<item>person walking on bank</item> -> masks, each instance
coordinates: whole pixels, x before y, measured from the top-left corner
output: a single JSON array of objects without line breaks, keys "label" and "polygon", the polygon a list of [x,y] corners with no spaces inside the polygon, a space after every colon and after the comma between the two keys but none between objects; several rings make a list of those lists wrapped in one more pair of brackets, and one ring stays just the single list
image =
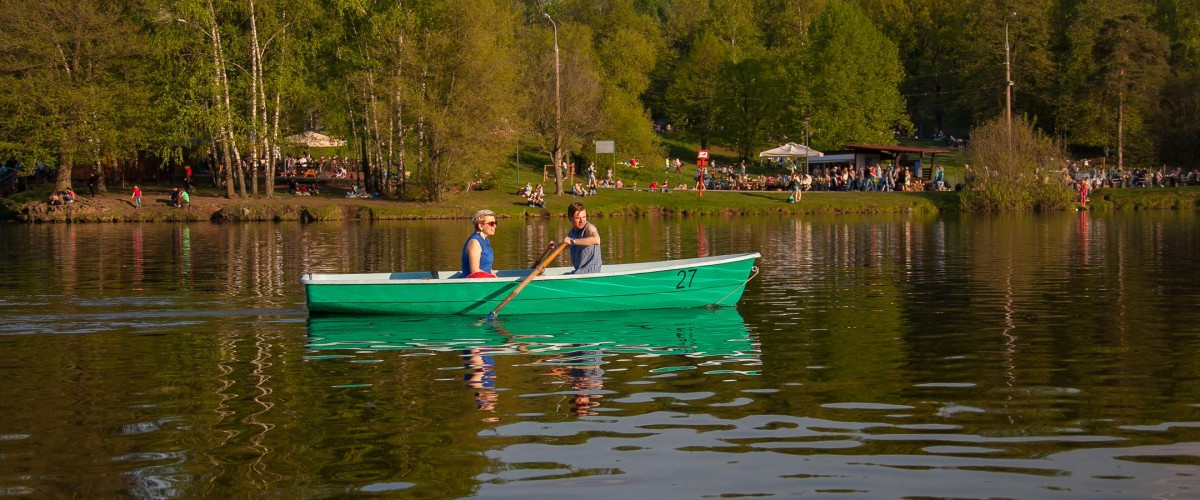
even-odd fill
[{"label": "person walking on bank", "polygon": [[142,192],[137,184],[133,186],[132,197],[135,210],[136,209],[140,209],[142,205]]},{"label": "person walking on bank", "polygon": [[601,240],[597,228],[587,220],[587,213],[582,203],[576,202],[569,205],[567,214],[572,224],[572,228],[563,240],[563,244],[570,246],[571,259],[574,270],[567,274],[583,274],[600,272],[602,263],[600,251]]}]

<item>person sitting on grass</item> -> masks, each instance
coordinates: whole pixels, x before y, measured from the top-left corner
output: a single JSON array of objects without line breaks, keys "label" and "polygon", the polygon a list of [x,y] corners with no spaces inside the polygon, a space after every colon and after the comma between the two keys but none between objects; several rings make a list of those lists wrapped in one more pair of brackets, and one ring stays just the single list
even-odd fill
[{"label": "person sitting on grass", "polygon": [[538,184],[536,188],[533,191],[528,200],[528,206],[533,207],[545,207],[544,196],[544,190],[542,185]]}]

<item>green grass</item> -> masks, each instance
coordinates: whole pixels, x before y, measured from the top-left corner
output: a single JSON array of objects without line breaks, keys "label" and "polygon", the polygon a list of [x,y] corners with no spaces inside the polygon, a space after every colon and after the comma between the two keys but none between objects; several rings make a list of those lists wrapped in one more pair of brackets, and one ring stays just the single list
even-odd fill
[{"label": "green grass", "polygon": [[[704,191],[703,196],[691,188],[694,184],[696,146],[667,136],[662,143],[670,156],[684,159],[683,173],[664,172],[662,163],[651,163],[637,170],[617,165],[615,177],[624,181],[625,189],[600,188],[598,196],[554,195],[553,179],[545,180],[546,208],[526,206],[525,198],[514,193],[527,182],[542,183],[542,165],[549,161],[545,153],[523,150],[519,171],[513,159],[494,176],[495,189],[448,193],[437,203],[402,201],[391,199],[347,200],[343,197],[350,183],[327,181],[320,197],[294,197],[279,188],[274,201],[252,199],[228,204],[210,218],[216,221],[300,220],[305,221],[443,219],[466,219],[479,209],[487,208],[506,218],[563,217],[570,203],[581,201],[595,217],[711,215],[735,215],[879,213],[931,213],[962,210],[960,192],[897,193],[893,192],[806,192],[798,203],[787,204],[788,191]],[[1161,189],[1106,189],[1094,193],[1088,207],[1092,210],[1191,209],[1200,208],[1200,187]],[[179,210],[158,206],[158,200],[166,198],[172,184],[141,183],[149,209],[130,214],[83,213],[73,209],[56,210],[45,221],[188,221],[209,220],[208,213],[197,210]],[[22,203],[42,203],[49,194],[50,186],[40,186],[31,191],[17,194],[0,205],[0,219],[18,220]],[[938,155],[937,163],[945,167],[951,184],[962,178],[963,154],[957,151]],[[226,193],[202,181],[197,183],[193,203],[203,203],[204,199],[223,198]],[[690,189],[665,193],[648,193],[649,182],[666,180],[672,187],[685,183]],[[749,175],[775,175],[781,171],[755,162],[747,162]],[[715,150],[716,160],[721,164],[735,163],[729,151]],[[930,141],[905,141],[905,146],[942,147]],[[597,165],[600,178],[612,163]],[[572,179],[564,179],[564,191],[569,193]],[[109,186],[110,192],[123,190],[119,187]],[[574,181],[583,183],[586,178],[577,176]]]},{"label": "green grass", "polygon": [[[702,197],[694,190],[653,193],[640,189],[600,189],[598,195],[583,197],[547,195],[545,208],[527,207],[524,197],[499,190],[456,194],[446,199],[440,206],[460,207],[459,211],[451,212],[431,207],[416,207],[414,211],[428,217],[467,217],[477,209],[488,208],[505,217],[535,217],[564,216],[569,203],[582,202],[592,216],[689,215],[715,215],[804,214],[934,212],[957,209],[959,194],[950,192],[908,193],[812,192],[804,193],[799,203],[790,204],[786,202],[789,193],[785,191],[705,191]],[[415,208],[406,206],[402,213],[412,215]]]}]

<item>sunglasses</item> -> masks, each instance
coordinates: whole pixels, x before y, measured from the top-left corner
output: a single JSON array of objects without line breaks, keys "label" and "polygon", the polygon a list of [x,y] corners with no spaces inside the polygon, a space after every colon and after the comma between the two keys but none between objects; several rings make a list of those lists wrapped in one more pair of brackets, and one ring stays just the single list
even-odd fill
[{"label": "sunglasses", "polygon": [[482,224],[489,226],[494,227],[498,224],[497,223],[496,221],[487,221],[489,222],[485,222]]}]

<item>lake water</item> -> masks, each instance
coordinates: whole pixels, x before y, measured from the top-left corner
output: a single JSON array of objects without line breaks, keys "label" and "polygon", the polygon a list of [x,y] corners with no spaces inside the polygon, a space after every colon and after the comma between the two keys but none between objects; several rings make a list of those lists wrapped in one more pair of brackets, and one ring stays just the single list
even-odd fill
[{"label": "lake water", "polygon": [[[299,278],[303,273],[456,269],[467,221],[352,223],[0,225],[0,497],[326,497],[373,493],[428,498],[685,498],[758,496],[1095,498],[1200,497],[1200,236],[1196,212],[1163,213],[599,219],[605,263],[632,262],[760,251],[759,269],[737,309],[511,317],[478,326],[474,318],[308,317]],[[498,268],[529,267],[547,239],[565,234],[566,220],[502,221],[495,241]]]}]

